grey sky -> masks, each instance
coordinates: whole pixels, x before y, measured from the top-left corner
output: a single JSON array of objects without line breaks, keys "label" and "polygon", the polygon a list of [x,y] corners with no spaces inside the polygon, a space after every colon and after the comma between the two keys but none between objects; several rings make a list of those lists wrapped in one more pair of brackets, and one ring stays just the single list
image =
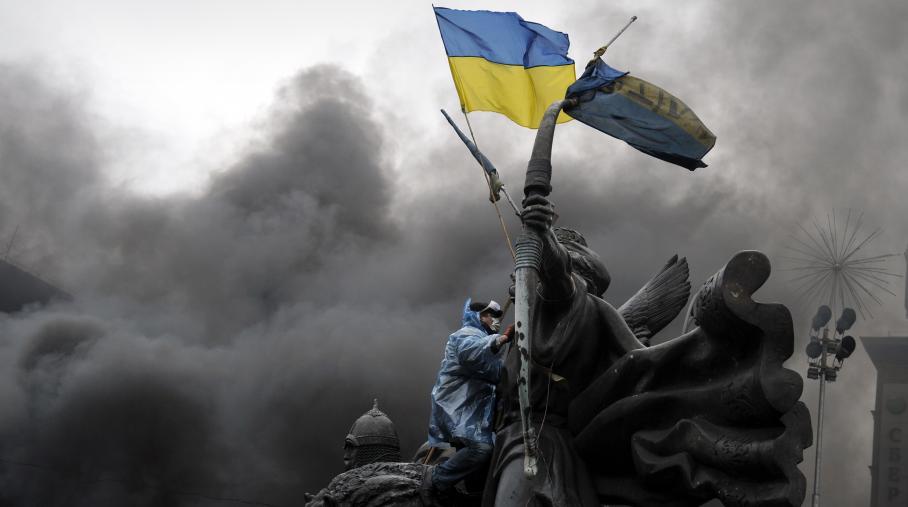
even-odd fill
[{"label": "grey sky", "polygon": [[[65,495],[81,495],[88,506],[122,490],[84,487],[82,481],[113,473],[142,477],[286,505],[303,491],[317,489],[340,468],[340,447],[348,426],[378,396],[400,431],[407,456],[424,437],[428,395],[444,338],[456,325],[463,297],[504,297],[509,261],[478,170],[437,110],[457,111],[457,102],[429,3],[175,2],[0,2],[0,239],[22,225],[13,258],[59,281],[79,297],[75,305],[1,321],[0,457],[43,463],[83,475],[53,479],[58,497],[28,471],[7,472],[1,479],[7,500],[61,502]],[[885,228],[872,253],[902,252],[908,239],[904,133],[908,112],[908,5],[903,2],[812,2],[455,2],[446,7],[509,10],[570,34],[577,67],[634,13],[641,18],[606,55],[610,64],[658,84],[684,99],[719,138],[705,168],[692,173],[663,163],[575,122],[557,128],[553,196],[563,224],[581,229],[609,266],[614,283],[605,297],[617,306],[674,253],[688,257],[695,288],[740,249],[757,248],[769,254],[777,271],[757,298],[789,304],[802,340],[812,308],[801,309],[788,287],[780,256],[796,225],[835,208],[863,208],[866,222]],[[873,368],[860,345],[829,395],[824,495],[851,506],[868,503]],[[517,192],[534,133],[489,112],[471,115],[480,145]],[[858,321],[855,335],[907,334],[900,298],[889,297],[873,322]],[[132,502],[167,505],[155,488],[138,488]],[[816,385],[805,386],[804,400],[814,411]],[[790,367],[803,373],[802,343]],[[812,450],[805,455],[804,472],[812,477]],[[900,274],[905,268],[897,258],[889,267]]]}]

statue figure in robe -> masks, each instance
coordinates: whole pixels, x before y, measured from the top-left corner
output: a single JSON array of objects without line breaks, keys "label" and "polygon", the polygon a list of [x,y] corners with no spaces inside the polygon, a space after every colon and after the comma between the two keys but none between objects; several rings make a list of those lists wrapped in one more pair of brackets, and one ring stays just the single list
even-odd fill
[{"label": "statue figure in robe", "polygon": [[[535,272],[524,292],[531,293],[531,313],[524,326],[527,343],[511,350],[506,361],[507,372],[498,387],[499,413],[493,462],[484,493],[484,505],[559,505],[598,506],[602,504],[696,506],[716,497],[727,506],[774,505],[799,506],[805,495],[805,478],[796,467],[811,439],[809,412],[799,400],[803,388],[801,376],[781,366],[794,350],[791,315],[783,305],[755,303],[750,297],[769,277],[770,267],[766,256],[753,250],[738,253],[698,291],[692,310],[697,327],[690,332],[654,346],[647,346],[650,337],[669,323],[688,302],[687,263],[674,258],[629,301],[617,309],[601,298],[611,281],[607,269],[579,232],[552,228],[554,210],[547,197],[551,175],[551,144],[560,103],[551,106],[539,129],[527,173],[523,218],[525,235],[518,243],[518,271],[521,267],[521,242],[534,235]],[[529,453],[535,461],[535,470],[525,462]],[[517,307],[517,330],[521,330],[521,311]],[[518,306],[522,280],[518,273]],[[520,371],[523,362],[531,374]]]}]

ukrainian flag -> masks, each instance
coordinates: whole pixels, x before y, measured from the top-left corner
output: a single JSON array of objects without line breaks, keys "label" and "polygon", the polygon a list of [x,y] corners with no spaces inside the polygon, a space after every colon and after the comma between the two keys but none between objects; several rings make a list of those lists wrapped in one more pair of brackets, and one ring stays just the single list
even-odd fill
[{"label": "ukrainian flag", "polygon": [[574,101],[565,107],[565,111],[577,120],[625,142],[638,150],[660,159],[692,170],[708,166],[701,160],[715,145],[716,137],[687,105],[678,98],[658,86],[610,67],[599,57],[589,64],[581,77],[567,91],[566,97]]},{"label": "ukrainian flag", "polygon": [[[555,31],[537,23],[527,22],[514,12],[466,11],[435,7],[434,9],[462,109],[466,111],[488,111],[501,113],[520,125],[530,128],[537,128],[546,109],[553,102],[564,98],[566,89],[576,80],[574,61],[566,56],[570,44],[567,34]],[[558,119],[559,123],[570,121],[570,117],[562,113]]]}]

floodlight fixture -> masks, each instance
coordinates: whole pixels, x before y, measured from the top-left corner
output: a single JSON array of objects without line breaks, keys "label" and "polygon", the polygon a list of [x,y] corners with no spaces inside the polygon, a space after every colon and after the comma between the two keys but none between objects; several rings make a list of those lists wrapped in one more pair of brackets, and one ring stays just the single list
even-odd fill
[{"label": "floodlight fixture", "polygon": [[837,360],[842,361],[850,356],[854,351],[856,347],[856,343],[855,339],[851,336],[847,334],[842,340],[835,357]]},{"label": "floodlight fixture", "polygon": [[842,313],[841,317],[837,320],[836,325],[836,331],[840,334],[847,330],[851,328],[854,323],[856,319],[856,314],[854,309],[850,308],[845,308]]},{"label": "floodlight fixture", "polygon": [[821,305],[818,310],[815,316],[813,317],[812,328],[813,331],[817,331],[828,323],[832,316],[832,312],[829,306],[825,305]]},{"label": "floodlight fixture", "polygon": [[812,339],[808,344],[806,348],[806,352],[807,356],[811,359],[815,359],[819,357],[822,353],[822,347],[818,340]]}]

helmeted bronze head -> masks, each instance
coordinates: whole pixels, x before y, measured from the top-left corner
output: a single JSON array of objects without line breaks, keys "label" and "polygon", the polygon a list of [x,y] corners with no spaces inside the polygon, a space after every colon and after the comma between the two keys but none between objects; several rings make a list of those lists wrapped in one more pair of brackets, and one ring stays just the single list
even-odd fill
[{"label": "helmeted bronze head", "polygon": [[344,453],[345,470],[349,470],[366,464],[378,462],[401,462],[399,439],[393,423],[383,412],[378,409],[378,403],[375,399],[372,409],[356,420],[345,438]]}]

